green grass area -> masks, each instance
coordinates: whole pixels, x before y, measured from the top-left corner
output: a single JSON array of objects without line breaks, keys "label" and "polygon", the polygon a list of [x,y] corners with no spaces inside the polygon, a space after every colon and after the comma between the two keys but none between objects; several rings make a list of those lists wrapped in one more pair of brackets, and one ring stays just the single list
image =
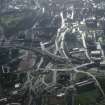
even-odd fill
[{"label": "green grass area", "polygon": [[96,89],[86,92],[81,93],[77,95],[76,100],[76,105],[80,105],[78,104],[83,105],[97,105],[95,104],[100,102],[100,101],[99,97],[100,99],[100,94],[98,90]]}]

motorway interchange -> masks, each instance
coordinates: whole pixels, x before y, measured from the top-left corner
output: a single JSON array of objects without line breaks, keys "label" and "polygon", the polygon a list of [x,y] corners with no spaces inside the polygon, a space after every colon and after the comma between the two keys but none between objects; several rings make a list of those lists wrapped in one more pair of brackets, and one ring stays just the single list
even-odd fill
[{"label": "motorway interchange", "polygon": [[104,81],[105,71],[104,73],[105,65],[105,55],[104,57],[105,49],[105,28],[105,12],[104,1],[92,0],[67,0],[63,1],[55,0],[37,0],[36,2],[33,0],[34,5],[30,6],[30,2],[26,1],[16,2],[18,1],[8,3],[7,7],[2,9],[0,12],[0,56],[2,60],[0,62],[0,91],[0,104],[3,105],[104,105],[105,93],[105,85]]}]

